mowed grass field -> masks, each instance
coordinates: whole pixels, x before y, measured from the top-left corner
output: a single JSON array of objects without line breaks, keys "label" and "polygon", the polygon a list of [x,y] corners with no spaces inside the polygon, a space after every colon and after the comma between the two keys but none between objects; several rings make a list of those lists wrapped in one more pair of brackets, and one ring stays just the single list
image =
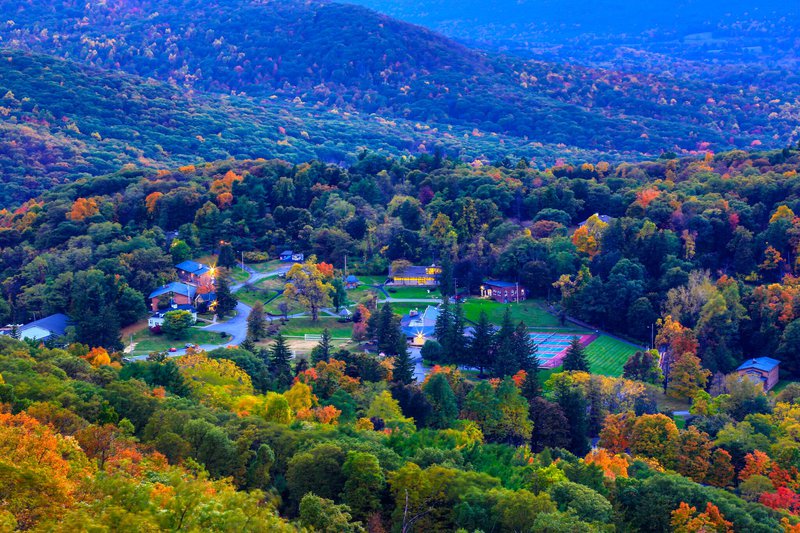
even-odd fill
[{"label": "mowed grass field", "polygon": [[302,336],[306,334],[321,334],[324,328],[328,328],[333,338],[343,339],[352,337],[353,322],[339,322],[337,318],[331,317],[320,317],[317,322],[313,322],[310,317],[303,317],[290,319],[286,324],[281,327],[281,333],[286,336]]},{"label": "mowed grass field", "polygon": [[531,328],[543,327],[550,328],[557,328],[561,326],[558,318],[546,310],[542,301],[536,300],[525,300],[518,303],[505,304],[490,300],[473,298],[466,300],[463,304],[464,314],[467,319],[474,322],[478,320],[481,311],[485,311],[491,323],[501,324],[506,308],[510,308],[512,321],[516,323],[521,321]]},{"label": "mowed grass field", "polygon": [[441,298],[441,294],[437,288],[415,287],[400,287],[386,286],[385,289],[390,297],[404,299],[436,299]]},{"label": "mowed grass field", "polygon": [[172,347],[181,348],[187,343],[197,344],[201,345],[206,344],[223,344],[230,340],[230,336],[221,336],[219,332],[215,332],[193,327],[188,329],[180,339],[173,339],[163,334],[154,334],[147,329],[141,330],[134,335],[134,341],[136,345],[133,351],[133,355],[146,354],[155,351],[165,351]]},{"label": "mowed grass field", "polygon": [[620,377],[623,373],[623,368],[629,357],[638,350],[637,348],[607,335],[601,335],[586,348],[586,354],[590,365],[591,373],[614,377]]}]

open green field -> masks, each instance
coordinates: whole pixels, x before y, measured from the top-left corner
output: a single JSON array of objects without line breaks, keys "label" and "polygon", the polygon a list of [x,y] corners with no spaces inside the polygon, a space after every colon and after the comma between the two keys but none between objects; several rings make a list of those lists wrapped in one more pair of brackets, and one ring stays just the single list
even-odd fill
[{"label": "open green field", "polygon": [[193,327],[188,329],[180,339],[172,339],[163,334],[155,335],[147,329],[141,330],[134,335],[134,342],[137,344],[132,354],[146,354],[155,351],[165,351],[172,347],[181,348],[187,343],[198,344],[223,344],[227,342],[232,338],[229,335],[224,337],[219,333]]},{"label": "open green field", "polygon": [[590,364],[591,373],[615,377],[622,376],[624,365],[630,356],[637,351],[636,347],[606,335],[600,335],[596,340],[589,345],[586,349],[587,358]]},{"label": "open green field", "polygon": [[[427,305],[432,305],[436,306],[436,304],[414,303],[391,303],[392,310],[394,314],[401,316],[408,314],[411,310],[415,309],[422,313],[426,309]],[[379,307],[384,307],[382,306],[386,304],[379,304]]]},{"label": "open green field", "polygon": [[282,334],[288,336],[301,336],[307,334],[321,334],[324,328],[328,328],[334,338],[349,338],[352,336],[353,322],[339,322],[337,318],[331,317],[320,317],[317,322],[313,322],[310,317],[303,317],[290,319],[281,329]]},{"label": "open green field", "polygon": [[281,295],[264,305],[265,312],[277,316],[283,315],[283,311],[279,308],[280,304],[284,302],[289,305],[287,314],[290,315],[300,313],[305,311],[305,308]]},{"label": "open green field", "polygon": [[437,288],[413,287],[391,287],[387,286],[385,289],[391,298],[413,299],[418,299],[441,298],[441,294]]},{"label": "open green field", "polygon": [[256,263],[249,264],[247,265],[257,272],[269,272],[274,270],[284,265],[288,265],[290,263],[284,263],[279,260],[273,260],[268,262]]},{"label": "open green field", "polygon": [[550,328],[560,328],[559,318],[550,313],[545,309],[542,301],[536,300],[525,300],[518,303],[503,304],[492,300],[474,298],[466,300],[463,304],[464,313],[466,318],[471,321],[477,321],[482,310],[489,316],[489,321],[494,324],[500,324],[506,309],[510,309],[512,319],[515,323],[521,321],[531,328],[543,327]]},{"label": "open green field", "polygon": [[353,303],[358,303],[364,300],[370,293],[374,294],[378,294],[379,298],[383,298],[383,294],[379,292],[379,289],[369,285],[362,284],[358,287],[354,289],[347,289],[348,300]]},{"label": "open green field", "polygon": [[275,296],[276,292],[260,289],[256,287],[250,287],[246,286],[235,293],[236,298],[247,305],[251,307],[256,303],[259,302],[263,304]]},{"label": "open green field", "polygon": [[231,277],[235,282],[239,283],[247,281],[250,276],[249,272],[243,270],[238,266],[231,268]]},{"label": "open green field", "polygon": [[276,276],[260,279],[255,285],[257,288],[276,291],[283,290],[286,284],[286,279]]},{"label": "open green field", "polygon": [[381,285],[385,283],[387,279],[387,275],[357,275],[356,277],[358,278],[362,285]]}]

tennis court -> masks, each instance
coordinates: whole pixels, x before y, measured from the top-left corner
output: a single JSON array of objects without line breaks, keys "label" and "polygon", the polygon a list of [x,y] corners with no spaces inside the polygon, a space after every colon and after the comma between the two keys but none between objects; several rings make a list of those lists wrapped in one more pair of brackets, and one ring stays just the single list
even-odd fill
[{"label": "tennis court", "polygon": [[[561,364],[572,339],[576,335],[567,333],[545,332],[535,332],[530,334],[537,348],[537,355],[541,368],[555,368]],[[596,335],[577,335],[584,347],[591,343],[596,337]]]}]

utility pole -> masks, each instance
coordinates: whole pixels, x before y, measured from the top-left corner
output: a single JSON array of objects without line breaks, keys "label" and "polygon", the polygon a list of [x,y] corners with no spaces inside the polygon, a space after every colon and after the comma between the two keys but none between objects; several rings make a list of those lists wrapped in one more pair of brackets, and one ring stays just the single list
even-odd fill
[{"label": "utility pole", "polygon": [[515,287],[516,293],[516,303],[519,303],[519,284],[517,280]]},{"label": "utility pole", "polygon": [[345,281],[347,278],[347,255],[345,255],[344,258],[344,273]]},{"label": "utility pole", "polygon": [[651,349],[653,349],[655,348],[654,341],[654,323],[651,323]]},{"label": "utility pole", "polygon": [[244,251],[241,251],[241,267],[244,272],[245,270],[244,255]]}]

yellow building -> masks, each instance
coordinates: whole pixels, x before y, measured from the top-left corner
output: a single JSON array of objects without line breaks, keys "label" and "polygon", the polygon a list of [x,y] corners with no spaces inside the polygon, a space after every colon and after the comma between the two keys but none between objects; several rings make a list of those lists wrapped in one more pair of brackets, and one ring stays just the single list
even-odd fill
[{"label": "yellow building", "polygon": [[441,273],[441,267],[434,265],[429,266],[407,266],[401,269],[390,269],[389,276],[389,284],[400,286],[427,286],[431,287],[439,285],[439,277]]}]

